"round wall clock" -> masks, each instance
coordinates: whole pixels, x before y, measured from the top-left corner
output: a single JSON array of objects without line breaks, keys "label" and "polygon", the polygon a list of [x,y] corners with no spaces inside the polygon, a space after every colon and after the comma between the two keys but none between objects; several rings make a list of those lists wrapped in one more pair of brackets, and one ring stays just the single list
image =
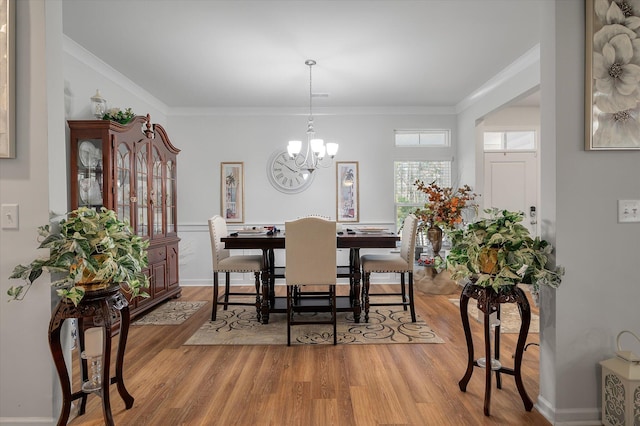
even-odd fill
[{"label": "round wall clock", "polygon": [[284,151],[276,151],[270,158],[267,164],[267,173],[269,180],[273,187],[282,192],[291,194],[301,192],[307,189],[313,181],[313,173],[309,174],[306,179],[301,171],[295,166],[294,159],[290,158],[288,153],[285,149]]}]

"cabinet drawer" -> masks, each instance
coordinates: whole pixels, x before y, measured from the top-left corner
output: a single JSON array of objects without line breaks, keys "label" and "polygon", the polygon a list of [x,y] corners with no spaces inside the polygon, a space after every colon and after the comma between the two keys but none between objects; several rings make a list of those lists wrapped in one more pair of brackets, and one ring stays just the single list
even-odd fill
[{"label": "cabinet drawer", "polygon": [[149,264],[152,264],[165,261],[166,259],[166,247],[159,247],[161,248],[152,249],[148,250],[148,260]]}]

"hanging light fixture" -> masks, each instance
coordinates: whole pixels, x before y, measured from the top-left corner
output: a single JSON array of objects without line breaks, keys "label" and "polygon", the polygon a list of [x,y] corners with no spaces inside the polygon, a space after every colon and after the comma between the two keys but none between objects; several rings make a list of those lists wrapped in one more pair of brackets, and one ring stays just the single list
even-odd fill
[{"label": "hanging light fixture", "polygon": [[295,166],[304,172],[313,173],[314,170],[320,167],[329,167],[338,150],[338,143],[326,143],[321,139],[315,138],[315,132],[313,123],[312,100],[313,96],[312,87],[312,67],[316,65],[316,61],[310,59],[305,61],[305,65],[309,66],[309,114],[307,130],[307,144],[304,156],[301,152],[302,148],[302,141],[298,140],[289,141],[287,148],[290,157],[294,159]]}]

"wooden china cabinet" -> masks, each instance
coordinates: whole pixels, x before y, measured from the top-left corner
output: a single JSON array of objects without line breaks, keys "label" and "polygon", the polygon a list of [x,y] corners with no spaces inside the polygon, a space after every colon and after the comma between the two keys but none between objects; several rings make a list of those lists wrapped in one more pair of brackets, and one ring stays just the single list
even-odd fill
[{"label": "wooden china cabinet", "polygon": [[103,206],[116,211],[119,219],[128,220],[137,235],[149,238],[150,244],[148,252],[149,265],[145,273],[150,277],[149,298],[140,298],[130,301],[131,317],[137,316],[166,299],[180,296],[177,223],[177,180],[176,157],[180,150],[173,146],[161,124],[152,124],[148,116],[137,116],[126,125],[107,120],[68,120],[70,130],[71,210],[84,206],[98,209]]}]

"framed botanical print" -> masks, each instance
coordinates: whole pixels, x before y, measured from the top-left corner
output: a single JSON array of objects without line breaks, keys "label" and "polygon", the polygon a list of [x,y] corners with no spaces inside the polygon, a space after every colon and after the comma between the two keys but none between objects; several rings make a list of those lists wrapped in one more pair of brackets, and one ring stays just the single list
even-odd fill
[{"label": "framed botanical print", "polygon": [[0,0],[0,110],[0,158],[15,158],[16,154],[15,147],[15,136],[14,132],[15,120],[15,44],[14,36],[15,32],[15,0]]},{"label": "framed botanical print", "polygon": [[228,223],[244,223],[244,167],[243,162],[221,162],[221,214]]},{"label": "framed botanical print", "polygon": [[358,162],[336,162],[336,218],[337,222],[359,222],[359,185]]},{"label": "framed botanical print", "polygon": [[637,36],[637,27],[640,17],[635,14],[632,8],[621,9],[626,2],[586,0],[585,49],[585,150],[640,150],[640,40]]}]

